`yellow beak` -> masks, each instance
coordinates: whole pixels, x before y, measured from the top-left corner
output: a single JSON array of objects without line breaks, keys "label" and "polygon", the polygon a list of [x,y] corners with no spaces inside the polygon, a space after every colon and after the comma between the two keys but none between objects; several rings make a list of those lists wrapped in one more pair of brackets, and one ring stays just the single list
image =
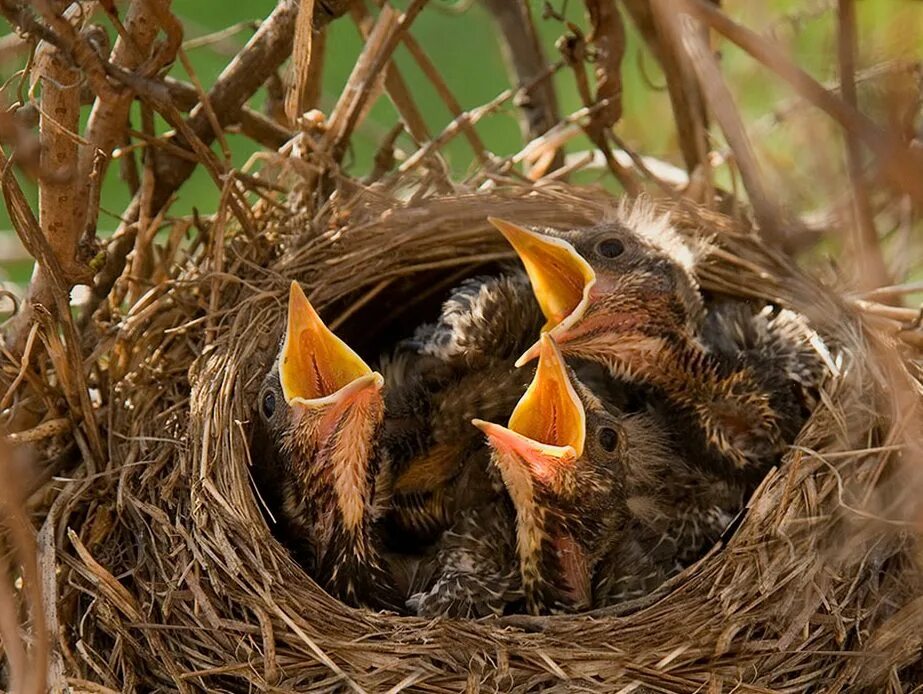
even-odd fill
[{"label": "yellow beak", "polygon": [[286,333],[280,359],[280,379],[283,393],[289,404],[315,405],[351,397],[369,387],[379,389],[384,385],[382,376],[372,370],[351,348],[328,329],[312,306],[298,283],[293,281],[291,285]]},{"label": "yellow beak", "polygon": [[[555,330],[559,332],[582,315],[588,300],[589,293],[596,281],[595,272],[586,260],[567,241],[536,232],[502,219],[487,218],[510,243],[521,259],[531,282],[535,296],[546,319],[542,332]],[[518,366],[537,356],[539,349],[537,344],[519,361]]]},{"label": "yellow beak", "polygon": [[539,364],[534,379],[512,413],[507,427],[475,419],[472,423],[484,432],[495,450],[516,455],[500,456],[500,460],[513,459],[525,461],[534,476],[547,481],[553,479],[563,466],[571,465],[583,452],[586,434],[586,421],[585,410],[569,378],[564,360],[552,338],[546,333],[541,336]]}]

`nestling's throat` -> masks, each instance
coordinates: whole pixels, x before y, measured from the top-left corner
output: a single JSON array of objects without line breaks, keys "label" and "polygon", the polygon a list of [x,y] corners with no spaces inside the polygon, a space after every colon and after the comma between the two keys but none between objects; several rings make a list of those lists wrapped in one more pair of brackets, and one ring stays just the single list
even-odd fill
[{"label": "nestling's throat", "polygon": [[[292,455],[293,477],[300,482],[306,529],[313,539],[318,557],[339,553],[362,556],[367,554],[367,528],[372,520],[375,484],[380,465],[375,444],[383,415],[383,406],[377,392],[358,396],[348,403],[334,403],[316,418],[304,413],[294,428],[302,433],[293,437]],[[313,439],[315,446],[306,445]]]},{"label": "nestling's throat", "polygon": [[621,376],[653,386],[663,392],[671,402],[688,411],[704,434],[705,442],[740,470],[761,459],[770,458],[783,449],[777,414],[770,405],[770,393],[764,392],[757,376],[749,367],[725,368],[693,339],[681,339],[663,344],[654,359],[639,358],[638,352],[630,353],[628,360],[613,358],[609,367]]}]

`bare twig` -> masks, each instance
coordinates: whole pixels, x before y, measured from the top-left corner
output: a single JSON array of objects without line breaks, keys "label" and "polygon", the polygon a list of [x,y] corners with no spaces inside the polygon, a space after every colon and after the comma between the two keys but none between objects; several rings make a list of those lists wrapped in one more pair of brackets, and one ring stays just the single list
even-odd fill
[{"label": "bare twig", "polygon": [[566,64],[572,69],[576,83],[577,89],[584,106],[588,109],[589,120],[584,127],[585,134],[602,152],[611,173],[629,194],[636,195],[641,192],[641,186],[632,171],[620,165],[614,156],[610,147],[607,135],[612,123],[607,123],[608,118],[604,119],[595,118],[598,111],[608,111],[609,117],[613,114],[606,99],[599,100],[593,95],[585,69],[588,49],[587,42],[581,31],[575,25],[569,25],[571,33],[561,38],[557,43]]},{"label": "bare twig", "polygon": [[625,51],[625,31],[622,19],[614,0],[585,0],[592,28],[587,41],[594,51],[593,60],[595,67],[596,89],[595,102],[600,103],[605,102],[605,106],[594,113],[592,117],[603,128],[610,128],[618,122],[622,114],[622,90],[621,65]]},{"label": "bare twig", "polygon": [[687,15],[676,16],[677,32],[695,70],[712,111],[734,154],[740,173],[762,233],[771,244],[788,252],[794,250],[793,241],[803,239],[803,233],[789,234],[790,225],[783,222],[783,216],[768,191],[762,171],[743,124],[739,111],[723,78],[719,67],[711,51],[703,39],[697,22]]},{"label": "bare twig", "polygon": [[357,60],[343,93],[331,115],[325,141],[332,154],[334,161],[339,162],[344,154],[347,140],[357,125],[362,120],[382,88],[375,84],[383,84],[386,68],[402,34],[406,32],[428,0],[414,0],[401,15],[387,4],[378,17],[365,45],[363,52]]},{"label": "bare twig", "polygon": [[[547,72],[547,63],[533,21],[527,0],[483,0],[484,5],[488,8],[504,38],[501,47],[511,75],[514,88],[522,88],[526,85],[531,85],[529,89],[524,89],[516,100],[524,115],[522,129],[525,140],[532,140],[545,133],[559,121],[559,111],[552,79],[537,79]],[[564,160],[558,154],[555,169]]]},{"label": "bare twig", "polygon": [[292,58],[292,79],[285,97],[285,113],[289,124],[293,125],[299,116],[309,108],[308,99],[311,92],[311,79],[315,72],[310,67],[315,58],[312,51],[314,31],[313,22],[315,7],[315,0],[300,0],[294,36]]},{"label": "bare twig", "polygon": [[[80,228],[76,223],[78,178],[77,173],[78,155],[76,133],[80,111],[79,76],[66,55],[50,44],[44,43],[40,46],[34,70],[42,89],[42,100],[40,114],[40,169],[43,173],[39,191],[39,218],[49,246],[60,268],[60,277],[68,289],[76,283],[89,282],[92,276],[84,258],[77,257]],[[8,322],[3,331],[7,349],[14,355],[21,355],[32,322],[34,304],[51,305],[53,300],[48,265],[40,265],[33,276],[21,311]]]},{"label": "bare twig", "polygon": [[[242,133],[257,142],[272,150],[277,150],[295,134],[271,119],[247,106],[243,106],[236,114],[230,114],[226,124],[238,123]],[[171,97],[179,109],[186,111],[193,109],[199,102],[199,96],[195,87],[189,83],[170,77],[166,77],[165,82],[170,91]]]},{"label": "bare twig", "polygon": [[[222,126],[226,125],[229,115],[237,112],[244,103],[291,53],[298,0],[282,0],[242,50],[219,76],[208,94],[210,103]],[[170,195],[191,175],[195,165],[170,157],[157,157],[157,183],[151,200],[152,208],[159,209]],[[191,133],[207,146],[216,136],[204,107],[200,104],[192,111],[186,125]],[[187,140],[184,145],[192,148],[192,143]]]},{"label": "bare twig", "polygon": [[[866,290],[891,284],[883,258],[875,226],[874,217],[863,173],[861,146],[856,132],[847,129],[844,133],[846,144],[847,163],[848,173],[853,193],[853,230],[852,249],[854,261],[857,265],[860,288]],[[854,0],[839,0],[838,43],[838,54],[840,73],[840,88],[843,100],[854,110],[858,107],[855,78],[856,64],[856,20]]]},{"label": "bare twig", "polygon": [[[71,315],[64,275],[61,265],[51,245],[42,230],[21,189],[11,175],[7,158],[0,151],[0,168],[3,172],[2,187],[5,202],[18,235],[37,263],[38,269],[47,279],[42,286],[47,287],[48,302],[41,305],[53,310],[58,325],[44,335],[63,343],[63,353],[57,366],[58,376],[65,384],[65,394],[71,407],[69,414],[76,422],[82,418],[90,446],[88,453],[89,462],[94,463],[102,458],[102,443],[92,404],[90,400],[77,331]],[[26,312],[21,311],[14,320]],[[48,312],[43,310],[43,315],[48,316]],[[63,335],[58,335],[57,327]]]},{"label": "bare twig", "polygon": [[[5,538],[15,551],[9,554],[5,552],[0,564],[0,631],[11,671],[8,685],[12,691],[38,694],[45,691],[49,657],[49,635],[46,625],[34,532],[24,507],[25,496],[24,471],[14,458],[10,449],[5,443],[0,444],[0,512]],[[27,643],[22,638],[15,604],[21,600],[28,606],[28,616],[32,622]],[[13,589],[11,568],[7,562],[14,558],[22,581],[22,591]],[[25,646],[31,640],[31,648]]]},{"label": "bare twig", "polygon": [[334,20],[344,15],[350,8],[355,0],[315,0],[314,24],[317,29],[322,28]]},{"label": "bare twig", "polygon": [[[298,0],[281,0],[274,10],[231,63],[221,73],[208,94],[210,103],[222,126],[232,121],[244,104],[291,53]],[[157,167],[154,188],[150,196],[150,208],[154,211],[160,210],[194,170],[196,164],[175,156],[160,156],[155,159]],[[170,122],[177,128],[181,138],[178,142],[191,149],[202,151],[206,162],[214,157],[206,148],[216,135],[201,104],[195,108],[186,121]],[[120,272],[122,253],[116,257],[116,266],[110,267],[98,278],[83,315],[90,315],[108,293]],[[139,218],[141,201],[137,194],[124,215],[124,221],[115,234],[123,239],[127,238],[125,228],[135,223]],[[320,13],[334,10],[337,3],[321,2],[316,6],[315,23]],[[333,14],[325,14],[327,22]],[[172,117],[180,115],[177,110]]]},{"label": "bare twig", "polygon": [[[76,136],[80,112],[79,73],[59,50],[46,44],[40,47],[34,70],[41,87],[40,130],[41,168],[44,175],[39,187],[39,221],[50,246],[61,266],[63,279],[70,284],[89,280],[90,275],[86,267],[77,257],[77,244],[81,228],[75,224],[77,178],[78,142]],[[32,293],[41,293],[41,286],[35,286]]]},{"label": "bare twig", "polygon": [[[396,108],[404,125],[406,130],[417,143],[423,143],[429,140],[431,136],[422,115],[413,100],[411,91],[393,60],[386,63],[384,83],[385,90]],[[364,40],[368,41],[372,26],[372,20],[367,11],[359,3],[353,7],[352,13],[355,21]]]},{"label": "bare twig", "polygon": [[649,48],[661,65],[672,106],[679,143],[688,170],[692,171],[707,161],[707,119],[703,100],[697,80],[687,63],[677,53],[680,43],[671,39],[668,26],[664,26],[665,17],[657,11],[658,5],[647,0],[623,0],[625,6]]},{"label": "bare twig", "polygon": [[[134,94],[127,88],[98,95],[91,111],[84,136],[91,145],[81,149],[79,168],[81,179],[87,181],[98,152],[102,152],[104,156],[100,164],[100,177],[104,176],[111,154],[120,144],[128,124],[128,114]],[[130,6],[125,18],[125,29],[129,38],[121,37],[117,40],[110,57],[111,62],[127,70],[135,70],[149,59],[151,49],[159,29],[157,14],[168,11],[170,0],[135,0]],[[89,191],[87,186],[82,192],[81,218],[85,218]],[[172,56],[163,56],[168,60],[172,60]]]}]

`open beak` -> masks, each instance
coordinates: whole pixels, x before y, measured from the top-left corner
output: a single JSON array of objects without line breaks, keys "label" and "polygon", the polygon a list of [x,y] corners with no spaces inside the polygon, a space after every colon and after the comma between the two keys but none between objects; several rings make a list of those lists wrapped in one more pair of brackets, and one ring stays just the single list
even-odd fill
[{"label": "open beak", "polygon": [[[487,218],[508,240],[521,259],[529,276],[535,296],[546,319],[542,332],[551,331],[553,335],[560,335],[582,316],[589,299],[589,294],[596,281],[595,272],[586,260],[567,241],[533,231],[508,221],[491,217]],[[516,362],[518,367],[539,355],[540,348],[538,342]]]},{"label": "open beak", "polygon": [[552,482],[562,470],[571,466],[583,454],[586,432],[585,410],[570,381],[564,361],[553,339],[546,333],[541,336],[539,364],[534,379],[512,413],[507,427],[477,419],[471,422],[486,434],[491,446],[502,455],[496,456],[501,466],[514,464],[519,460],[527,466],[531,476],[547,483]]},{"label": "open beak", "polygon": [[316,406],[352,399],[368,389],[380,390],[383,384],[382,376],[372,370],[349,346],[330,331],[322,321],[297,282],[291,284],[287,326],[280,361],[280,380],[284,396],[290,405]]}]

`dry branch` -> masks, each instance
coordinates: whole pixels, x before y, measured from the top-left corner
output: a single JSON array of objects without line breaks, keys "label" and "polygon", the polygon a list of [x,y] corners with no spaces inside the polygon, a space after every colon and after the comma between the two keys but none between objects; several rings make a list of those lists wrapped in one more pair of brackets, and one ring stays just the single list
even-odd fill
[{"label": "dry branch", "polygon": [[[242,50],[218,77],[208,94],[208,100],[212,110],[218,115],[220,125],[224,127],[231,118],[291,53],[297,9],[297,0],[282,0]],[[191,174],[195,166],[189,162],[173,157],[157,156],[156,161],[156,185],[150,202],[152,210],[159,210],[170,196]],[[186,125],[191,134],[207,147],[217,135],[211,125],[205,107],[200,103],[191,113]],[[180,140],[180,145],[191,149],[194,143]]]},{"label": "dry branch", "polygon": [[[858,270],[857,277],[861,288],[867,290],[892,284],[882,256],[871,205],[863,171],[862,152],[859,139],[854,131],[844,130],[846,144],[847,168],[853,195],[852,214],[852,254]],[[840,80],[840,89],[844,102],[853,109],[858,109],[855,76],[855,67],[857,46],[855,0],[839,0],[838,27],[838,49]]]},{"label": "dry branch", "polygon": [[[448,85],[436,67],[410,32],[402,33],[401,40],[424,75],[429,79],[440,98],[454,118],[461,116],[464,110],[450,89]],[[474,128],[467,124],[463,124],[463,133],[479,161],[484,162],[488,160],[486,147]]]},{"label": "dry branch", "polygon": [[658,9],[664,6],[650,0],[624,0],[624,5],[641,34],[646,44],[660,64],[664,75],[673,111],[678,140],[688,171],[693,171],[703,163],[707,165],[706,155],[708,151],[707,130],[707,119],[703,100],[698,83],[687,62],[681,59],[681,44],[670,31],[672,22],[668,22],[672,13],[665,15]]},{"label": "dry branch", "polygon": [[760,166],[733,98],[721,74],[720,67],[702,36],[699,24],[686,15],[679,15],[676,19],[677,23],[676,32],[695,70],[708,104],[724,134],[737,164],[761,231],[769,243],[787,252],[795,250],[806,235],[795,228],[793,221],[786,220],[770,193]]},{"label": "dry branch", "polygon": [[284,109],[290,127],[296,123],[298,117],[312,106],[310,102],[313,88],[312,79],[318,75],[312,66],[320,57],[313,54],[315,0],[301,0],[299,7],[295,26],[292,53],[292,79],[285,97]]},{"label": "dry branch", "polygon": [[[514,88],[523,89],[517,101],[523,112],[522,132],[526,141],[530,141],[544,134],[560,120],[556,95],[548,72],[548,66],[535,28],[531,11],[527,0],[483,0],[484,4],[491,13],[504,39],[500,44],[511,75]],[[557,168],[563,160],[558,156],[559,161],[552,168]]]},{"label": "dry branch", "polygon": [[800,95],[825,112],[847,131],[854,133],[876,156],[879,164],[893,186],[911,196],[917,208],[923,208],[923,153],[909,148],[896,136],[884,130],[868,118],[828,91],[764,38],[735,22],[705,0],[682,0],[684,10],[696,18],[706,23],[789,83]]},{"label": "dry branch", "polygon": [[[58,267],[58,278],[66,295],[74,284],[91,282],[92,275],[87,264],[88,258],[78,247],[82,230],[78,223],[80,181],[78,167],[78,123],[80,112],[80,73],[60,48],[43,42],[38,48],[34,69],[34,78],[41,90],[39,129],[40,164],[39,209],[39,222]],[[21,355],[33,320],[33,306],[38,303],[50,307],[55,299],[48,264],[38,264],[20,311],[4,326],[4,338],[7,349],[14,355]]]},{"label": "dry branch", "polygon": [[[384,84],[385,90],[397,110],[405,128],[418,145],[427,142],[431,136],[423,117],[414,101],[411,90],[402,76],[394,61],[389,61],[384,68]],[[358,4],[353,7],[353,15],[364,41],[368,41],[372,30],[373,20],[366,10]]]},{"label": "dry branch", "polygon": [[[227,120],[228,127],[238,123],[242,133],[270,150],[276,150],[293,137],[294,132],[276,122],[272,119],[247,106],[243,106],[236,114],[230,114]],[[164,80],[176,107],[184,111],[190,111],[200,102],[199,95],[194,85],[167,76]]]}]

